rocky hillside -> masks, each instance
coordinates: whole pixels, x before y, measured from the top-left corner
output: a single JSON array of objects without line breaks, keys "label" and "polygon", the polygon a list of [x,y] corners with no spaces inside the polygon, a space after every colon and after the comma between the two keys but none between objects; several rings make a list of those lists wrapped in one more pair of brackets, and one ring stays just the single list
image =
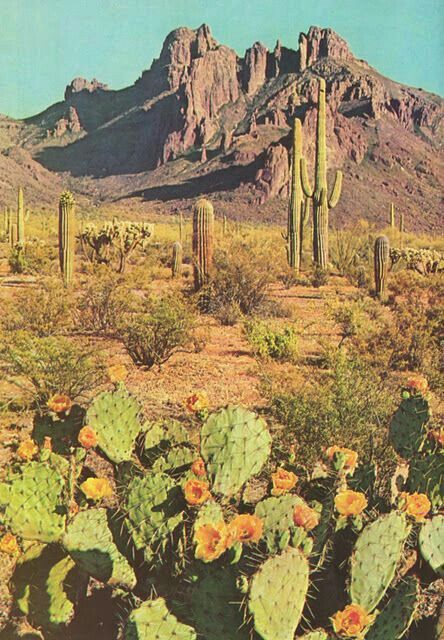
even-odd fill
[{"label": "rocky hillside", "polygon": [[[235,51],[215,41],[207,24],[198,29],[178,28],[167,36],[160,55],[132,86],[115,92],[96,80],[74,79],[66,89],[63,100],[24,122],[0,119],[0,143],[4,150],[0,158],[0,178],[8,205],[18,181],[26,182],[24,173],[31,172],[30,197],[52,199],[62,180],[97,201],[147,202],[146,210],[171,211],[188,207],[197,194],[206,193],[231,217],[282,221],[286,211],[290,122],[295,115],[303,120],[305,154],[310,164],[313,160],[318,76],[327,81],[329,166],[344,168],[343,196],[332,215],[332,224],[343,225],[361,218],[385,224],[391,200],[399,211],[403,211],[407,229],[437,231],[443,228],[442,200],[444,176],[443,149],[443,99],[420,89],[412,89],[384,77],[362,60],[356,59],[343,39],[330,29],[311,27],[307,34],[300,34],[297,51],[277,44],[273,52],[257,41],[240,59]],[[8,176],[7,166],[13,163],[21,168]]]}]

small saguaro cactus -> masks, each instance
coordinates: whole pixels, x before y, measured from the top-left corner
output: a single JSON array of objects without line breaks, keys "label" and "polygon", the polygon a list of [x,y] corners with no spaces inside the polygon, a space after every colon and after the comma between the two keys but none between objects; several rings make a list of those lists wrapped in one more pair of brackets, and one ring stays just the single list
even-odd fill
[{"label": "small saguaro cactus", "polygon": [[66,191],[61,194],[59,205],[59,260],[61,272],[66,286],[72,282],[74,257],[75,234],[74,227],[74,208],[75,202],[71,192]]},{"label": "small saguaro cactus", "polygon": [[17,243],[24,243],[25,237],[25,223],[24,200],[23,190],[20,186],[18,190],[17,211]]},{"label": "small saguaro cactus", "polygon": [[313,200],[313,261],[323,269],[327,268],[329,259],[328,244],[328,228],[329,210],[335,207],[340,198],[342,185],[342,172],[337,170],[330,196],[328,195],[327,166],[326,123],[326,88],[325,79],[319,78],[319,89],[316,144],[315,179],[314,189],[310,186],[305,160],[301,158],[302,180],[302,185],[305,195]]},{"label": "small saguaro cactus", "polygon": [[207,200],[202,198],[196,202],[194,210],[193,223],[193,242],[192,240],[194,263],[194,282],[196,291],[209,281],[209,279],[212,267],[214,238],[214,216],[213,205]]},{"label": "small saguaro cactus", "polygon": [[291,187],[288,213],[287,234],[286,238],[288,245],[288,261],[289,267],[298,273],[300,268],[302,238],[304,219],[303,212],[304,196],[301,181],[302,138],[302,122],[296,117],[293,122],[292,137],[291,178]]},{"label": "small saguaro cactus", "polygon": [[172,277],[175,278],[179,277],[181,273],[183,252],[182,248],[182,244],[177,241],[173,243],[172,252]]},{"label": "small saguaro cactus", "polygon": [[390,226],[393,230],[395,227],[395,208],[394,203],[391,203],[390,206]]},{"label": "small saguaro cactus", "polygon": [[179,215],[179,238],[180,242],[183,242],[183,231],[184,225],[183,218],[183,214],[180,210]]},{"label": "small saguaro cactus", "polygon": [[386,236],[380,236],[375,240],[374,255],[374,263],[375,285],[376,294],[381,301],[385,298],[385,288],[388,270],[389,255],[390,251],[389,241]]},{"label": "small saguaro cactus", "polygon": [[17,244],[18,240],[17,231],[17,224],[13,223],[10,226],[9,240],[11,247],[13,247]]}]

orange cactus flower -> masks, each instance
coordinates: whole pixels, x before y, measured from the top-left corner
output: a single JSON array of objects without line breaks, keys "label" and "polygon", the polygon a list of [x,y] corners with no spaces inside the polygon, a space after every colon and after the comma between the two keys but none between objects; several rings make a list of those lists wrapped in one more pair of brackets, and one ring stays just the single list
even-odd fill
[{"label": "orange cactus flower", "polygon": [[418,522],[424,521],[431,509],[431,503],[427,495],[422,493],[415,493],[411,494],[404,492],[400,493],[401,509],[409,516],[413,518]]},{"label": "orange cactus flower", "polygon": [[78,435],[78,442],[86,449],[94,448],[97,444],[97,437],[95,432],[92,428],[88,426],[84,426],[80,431]]},{"label": "orange cactus flower", "polygon": [[38,447],[32,439],[28,439],[19,446],[17,450],[17,456],[23,460],[29,461],[36,455],[38,451]]},{"label": "orange cactus flower", "polygon": [[191,395],[186,399],[185,404],[187,411],[194,414],[209,408],[209,402],[208,398],[206,394],[202,392],[198,392]]},{"label": "orange cactus flower", "polygon": [[128,371],[125,365],[120,364],[116,364],[108,367],[108,376],[111,382],[114,383],[121,382],[125,381],[128,375]]},{"label": "orange cactus flower", "polygon": [[201,458],[199,458],[193,462],[191,466],[191,469],[192,473],[198,477],[203,477],[206,475],[206,471],[205,467],[204,462]]},{"label": "orange cactus flower", "polygon": [[295,525],[303,528],[307,531],[311,531],[313,529],[319,524],[320,518],[320,514],[314,509],[308,506],[304,501],[295,505],[293,513],[293,521]]},{"label": "orange cactus flower", "polygon": [[16,537],[12,534],[7,532],[0,540],[0,552],[10,555],[17,555],[20,551],[19,546]]},{"label": "orange cactus flower", "polygon": [[420,375],[416,375],[411,377],[407,382],[405,386],[410,393],[417,395],[425,395],[428,390],[428,382],[425,377]]},{"label": "orange cactus flower", "polygon": [[358,459],[358,454],[353,450],[335,445],[330,447],[326,449],[326,454],[329,460],[333,461],[335,454],[338,453],[343,454],[345,459],[344,466],[344,471],[348,474],[353,474],[357,465]]},{"label": "orange cactus flower", "polygon": [[194,539],[197,544],[195,553],[195,557],[206,562],[210,562],[220,557],[231,544],[230,536],[226,525],[223,521],[216,524],[205,524],[198,528],[194,535]]},{"label": "orange cactus flower", "polygon": [[113,495],[113,491],[108,479],[104,478],[96,478],[90,477],[80,485],[80,488],[87,498],[98,501],[103,498],[111,497]]},{"label": "orange cactus flower", "polygon": [[197,480],[191,480],[187,481],[184,487],[184,493],[185,499],[189,505],[200,505],[207,501],[211,496],[208,483],[203,481]]},{"label": "orange cactus flower", "polygon": [[361,606],[356,604],[347,605],[342,611],[339,611],[330,619],[334,630],[336,634],[341,637],[348,638],[360,637],[365,630],[372,624],[375,618],[375,614],[370,614]]},{"label": "orange cactus flower", "polygon": [[338,493],[335,497],[334,501],[336,509],[342,516],[349,516],[360,515],[366,507],[368,503],[365,494],[348,489]]},{"label": "orange cactus flower", "polygon": [[233,542],[250,543],[257,543],[262,536],[263,530],[263,521],[256,515],[242,514],[235,517],[230,523],[228,528]]},{"label": "orange cactus flower", "polygon": [[287,471],[281,468],[271,475],[272,479],[273,487],[271,494],[275,496],[279,496],[286,493],[292,489],[296,485],[297,479],[296,475],[292,472]]},{"label": "orange cactus flower", "polygon": [[428,432],[428,436],[430,440],[431,440],[437,444],[441,447],[443,447],[444,445],[444,428],[438,428],[440,429],[435,429]]},{"label": "orange cactus flower", "polygon": [[52,411],[58,414],[67,413],[71,408],[73,403],[69,396],[60,394],[56,394],[50,398],[47,402],[47,407]]}]

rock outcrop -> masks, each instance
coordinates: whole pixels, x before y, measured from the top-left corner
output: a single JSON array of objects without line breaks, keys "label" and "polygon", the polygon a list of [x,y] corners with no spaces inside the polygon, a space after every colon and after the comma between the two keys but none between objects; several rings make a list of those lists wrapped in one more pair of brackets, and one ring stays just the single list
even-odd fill
[{"label": "rock outcrop", "polygon": [[66,87],[64,96],[66,101],[70,98],[75,94],[80,92],[85,91],[89,93],[93,93],[100,90],[103,91],[107,91],[109,86],[100,82],[95,78],[89,81],[82,77],[78,77],[73,79],[70,84]]},{"label": "rock outcrop", "polygon": [[267,49],[261,42],[257,42],[249,49],[247,49],[243,63],[242,70],[242,86],[247,95],[254,94],[264,83],[266,79],[268,51]]},{"label": "rock outcrop", "polygon": [[322,58],[331,58],[339,60],[352,60],[353,56],[349,49],[348,44],[330,28],[325,29],[317,27],[310,27],[308,34],[301,33],[299,37],[300,67],[301,71],[311,66]]}]

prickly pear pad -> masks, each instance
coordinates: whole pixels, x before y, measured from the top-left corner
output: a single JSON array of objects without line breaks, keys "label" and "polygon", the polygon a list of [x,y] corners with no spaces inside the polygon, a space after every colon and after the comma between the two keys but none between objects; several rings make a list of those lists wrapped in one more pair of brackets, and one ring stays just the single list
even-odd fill
[{"label": "prickly pear pad", "polygon": [[440,577],[444,577],[444,515],[437,515],[423,525],[419,535],[419,546],[421,554],[431,567]]},{"label": "prickly pear pad", "polygon": [[0,498],[5,506],[4,519],[5,524],[16,534],[27,540],[36,540],[49,543],[59,540],[63,533],[65,525],[65,516],[59,513],[61,505],[61,496],[64,486],[64,481],[60,473],[45,463],[31,462],[21,466],[20,474],[14,478],[11,484],[4,483],[0,492]]},{"label": "prickly pear pad", "polygon": [[444,506],[444,452],[429,455],[422,458],[418,456],[414,457],[410,462],[409,474],[407,479],[406,486],[407,490],[412,493],[416,492],[427,494],[431,502],[434,509],[442,509]]},{"label": "prickly pear pad", "polygon": [[18,607],[23,614],[27,616],[32,624],[47,629],[53,629],[69,622],[74,612],[74,606],[68,596],[68,590],[81,583],[81,579],[72,559],[67,556],[60,546],[36,544],[31,546],[25,554],[19,558],[13,580],[16,601]]},{"label": "prickly pear pad", "polygon": [[265,538],[268,549],[270,553],[275,553],[279,551],[279,539],[284,532],[288,531],[293,524],[293,511],[296,504],[300,499],[296,496],[292,495],[286,495],[282,496],[266,498],[257,504],[255,511],[255,515],[262,519],[264,524],[263,537]]},{"label": "prickly pear pad", "polygon": [[133,610],[129,617],[124,636],[125,640],[173,640],[197,640],[196,632],[189,626],[179,622],[175,616],[168,611],[166,604],[163,598],[159,598],[155,600],[145,602],[139,607]]},{"label": "prickly pear pad", "polygon": [[412,577],[408,577],[399,585],[385,608],[377,617],[366,636],[366,640],[396,640],[404,636],[411,624],[415,613],[419,594],[418,581]]},{"label": "prickly pear pad", "polygon": [[282,554],[269,558],[260,568],[253,578],[249,596],[249,609],[254,619],[254,627],[257,633],[265,640],[293,640],[296,629],[300,621],[305,602],[308,587],[309,573],[309,566],[306,558],[298,549],[287,548]]},{"label": "prickly pear pad", "polygon": [[369,614],[377,606],[389,587],[394,577],[398,563],[401,557],[405,541],[409,533],[409,529],[404,515],[397,512],[382,516],[372,523],[367,525],[357,540],[351,560],[351,570],[350,597],[352,602],[361,605]]},{"label": "prickly pear pad", "polygon": [[239,406],[231,405],[210,415],[202,427],[201,438],[201,454],[206,464],[207,471],[212,483],[212,491],[227,496],[235,494],[249,478],[260,472],[269,455],[271,447],[271,438],[265,421],[254,413]]},{"label": "prickly pear pad", "polygon": [[422,442],[426,435],[426,431],[425,426],[430,416],[428,401],[422,397],[404,399],[394,414],[390,425],[390,429],[389,433],[391,442],[396,451],[404,458],[409,458],[416,454],[419,450]]},{"label": "prickly pear pad", "polygon": [[105,392],[97,396],[87,413],[87,423],[97,434],[98,445],[111,460],[116,463],[130,460],[131,458],[136,438],[142,429],[139,419],[140,407],[136,400],[123,389],[119,389],[113,392]]},{"label": "prickly pear pad", "polygon": [[298,636],[296,640],[329,640],[329,638],[326,632],[321,629],[322,630],[315,630],[307,633],[302,636]]},{"label": "prickly pear pad", "polygon": [[90,509],[78,513],[70,524],[63,539],[63,545],[78,566],[95,579],[113,586],[119,586],[132,590],[136,584],[136,578],[133,570],[126,559],[119,551],[114,541],[108,525],[106,509]]}]

